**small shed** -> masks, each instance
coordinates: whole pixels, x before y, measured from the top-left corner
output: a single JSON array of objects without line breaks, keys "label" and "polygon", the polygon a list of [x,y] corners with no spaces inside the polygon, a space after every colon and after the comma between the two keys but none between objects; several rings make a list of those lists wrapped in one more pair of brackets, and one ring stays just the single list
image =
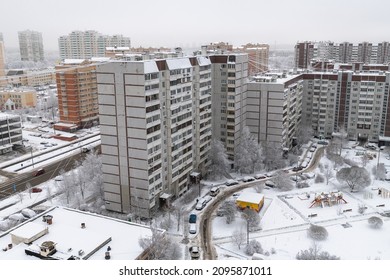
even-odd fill
[{"label": "small shed", "polygon": [[258,212],[260,211],[264,203],[264,195],[256,193],[243,192],[236,200],[236,204],[239,208],[244,209],[248,208],[254,210]]}]

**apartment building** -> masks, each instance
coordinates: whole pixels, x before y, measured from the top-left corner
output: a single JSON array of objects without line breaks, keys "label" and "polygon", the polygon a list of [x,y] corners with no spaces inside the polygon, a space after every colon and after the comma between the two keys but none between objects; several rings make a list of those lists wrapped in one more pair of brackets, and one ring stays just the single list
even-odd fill
[{"label": "apartment building", "polygon": [[26,30],[18,32],[19,43],[21,59],[23,61],[32,61],[36,62],[40,61],[44,61],[44,51],[43,44],[42,33],[36,31]]},{"label": "apartment building", "polygon": [[96,65],[91,63],[91,61],[80,59],[71,59],[69,60],[65,60],[59,65],[55,66],[56,72],[57,91],[58,97],[58,103],[60,115],[60,124],[56,124],[56,129],[63,130],[68,126],[62,124],[70,124],[79,128],[91,127],[94,124],[98,123],[99,119],[96,73]]},{"label": "apartment building", "polygon": [[37,103],[37,94],[35,90],[20,88],[16,88],[18,89],[6,90],[8,89],[0,90],[0,109],[5,110],[11,110],[27,108],[35,108]]},{"label": "apartment building", "polygon": [[246,101],[248,73],[248,54],[243,54],[231,53],[227,54],[209,55],[212,65],[212,87],[213,91],[212,98],[212,108],[213,116],[212,120],[213,138],[220,140],[225,146],[229,160],[234,161],[234,157],[236,149],[240,141],[240,137],[242,130],[245,125]]},{"label": "apartment building", "polygon": [[14,144],[22,144],[22,132],[21,117],[18,115],[13,115],[2,113],[0,113],[0,154],[4,154],[11,151]]},{"label": "apartment building", "polygon": [[337,44],[330,42],[305,42],[303,43],[297,43],[295,47],[295,67],[305,69],[309,68],[311,60],[322,61],[332,61],[338,63],[354,63],[377,64],[386,64],[390,62],[390,47],[389,42],[382,42],[375,45],[370,42],[362,42],[356,45],[349,42],[344,42]]},{"label": "apartment building", "polygon": [[280,147],[286,148],[290,148],[295,144],[294,139],[299,136],[297,133],[301,120],[302,111],[303,85],[303,80],[301,75],[290,75],[286,73],[268,73],[264,75],[255,76],[248,84],[247,99],[246,124],[250,130],[251,134],[255,136],[259,143],[269,142],[273,142]]},{"label": "apartment building", "polygon": [[193,172],[201,172],[207,167],[207,153],[210,145],[211,135],[211,61],[203,57],[187,57],[158,60],[132,61],[117,61],[97,66],[97,75],[102,146],[105,200],[107,209],[120,212],[130,212],[141,217],[150,217],[161,203],[166,203],[172,197],[178,197],[188,190],[190,177]]},{"label": "apartment building", "polygon": [[58,40],[59,45],[60,57],[62,59],[89,59],[93,57],[104,57],[105,53],[107,47],[130,47],[130,38],[126,37],[122,35],[115,35],[111,36],[107,35],[103,35],[93,30],[88,30],[84,32],[82,31],[73,31],[68,35],[60,36]]},{"label": "apartment building", "polygon": [[2,40],[0,38],[0,87],[6,85],[6,81],[5,66],[5,55],[4,44]]},{"label": "apartment building", "polygon": [[248,75],[251,76],[255,75],[255,74],[264,72],[268,70],[269,54],[269,45],[267,44],[258,44],[249,43],[247,44],[242,46],[234,49],[235,52],[243,53],[247,53],[248,55]]}]

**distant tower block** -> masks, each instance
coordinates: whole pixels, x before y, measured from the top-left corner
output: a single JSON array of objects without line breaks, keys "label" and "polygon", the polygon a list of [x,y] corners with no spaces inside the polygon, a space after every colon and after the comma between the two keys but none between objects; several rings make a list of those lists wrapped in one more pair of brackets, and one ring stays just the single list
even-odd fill
[{"label": "distant tower block", "polygon": [[343,193],[338,191],[333,192],[325,193],[324,192],[315,195],[315,198],[309,208],[311,208],[314,206],[319,206],[323,207],[327,205],[328,207],[338,204],[347,203],[347,202],[343,197]]}]

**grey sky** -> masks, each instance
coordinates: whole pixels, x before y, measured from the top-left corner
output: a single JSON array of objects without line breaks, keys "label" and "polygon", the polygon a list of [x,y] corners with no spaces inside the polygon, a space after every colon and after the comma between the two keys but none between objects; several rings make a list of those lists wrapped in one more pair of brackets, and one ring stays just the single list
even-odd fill
[{"label": "grey sky", "polygon": [[133,46],[169,46],[196,47],[210,42],[223,41],[238,45],[250,42],[269,43],[272,47],[276,44],[293,44],[298,41],[309,40],[331,40],[336,42],[347,41],[353,42],[370,41],[374,43],[390,40],[390,17],[387,13],[390,9],[390,1],[384,0],[325,0],[268,0],[196,0],[192,1],[178,0],[150,0],[146,1],[118,0],[104,1],[97,0],[1,0],[0,9],[0,30],[3,34],[6,47],[18,47],[17,32],[26,29],[42,32],[45,50],[58,50],[57,38],[74,30],[95,30],[106,35],[122,34],[131,38]]}]

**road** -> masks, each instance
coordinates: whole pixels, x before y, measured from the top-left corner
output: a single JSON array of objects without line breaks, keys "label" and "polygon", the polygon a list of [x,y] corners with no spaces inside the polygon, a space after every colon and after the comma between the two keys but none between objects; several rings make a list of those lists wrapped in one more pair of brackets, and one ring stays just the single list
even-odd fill
[{"label": "road", "polygon": [[[230,197],[236,192],[240,191],[244,189],[252,187],[264,182],[270,178],[268,178],[245,183],[227,188],[212,200],[212,203],[205,208],[201,217],[199,225],[200,233],[200,245],[202,249],[203,253],[203,259],[208,260],[213,260],[218,258],[212,239],[212,229],[211,225],[213,216],[213,212],[220,206],[220,204]],[[320,147],[315,151],[314,157],[311,161],[309,166],[305,169],[297,173],[310,172],[316,168],[324,152],[325,147]],[[294,176],[297,174],[295,172],[287,174],[289,176]]]},{"label": "road", "polygon": [[[79,152],[81,153],[75,155],[60,159],[57,161],[44,166],[45,173],[36,177],[33,176],[35,171],[18,174],[15,173],[11,178],[5,182],[0,184],[0,200],[5,198],[17,192],[26,190],[26,184],[30,183],[32,187],[38,185],[56,177],[62,169],[66,171],[69,171],[73,169],[76,162],[82,160],[87,154]],[[100,153],[100,145],[97,148],[98,153]]]}]

